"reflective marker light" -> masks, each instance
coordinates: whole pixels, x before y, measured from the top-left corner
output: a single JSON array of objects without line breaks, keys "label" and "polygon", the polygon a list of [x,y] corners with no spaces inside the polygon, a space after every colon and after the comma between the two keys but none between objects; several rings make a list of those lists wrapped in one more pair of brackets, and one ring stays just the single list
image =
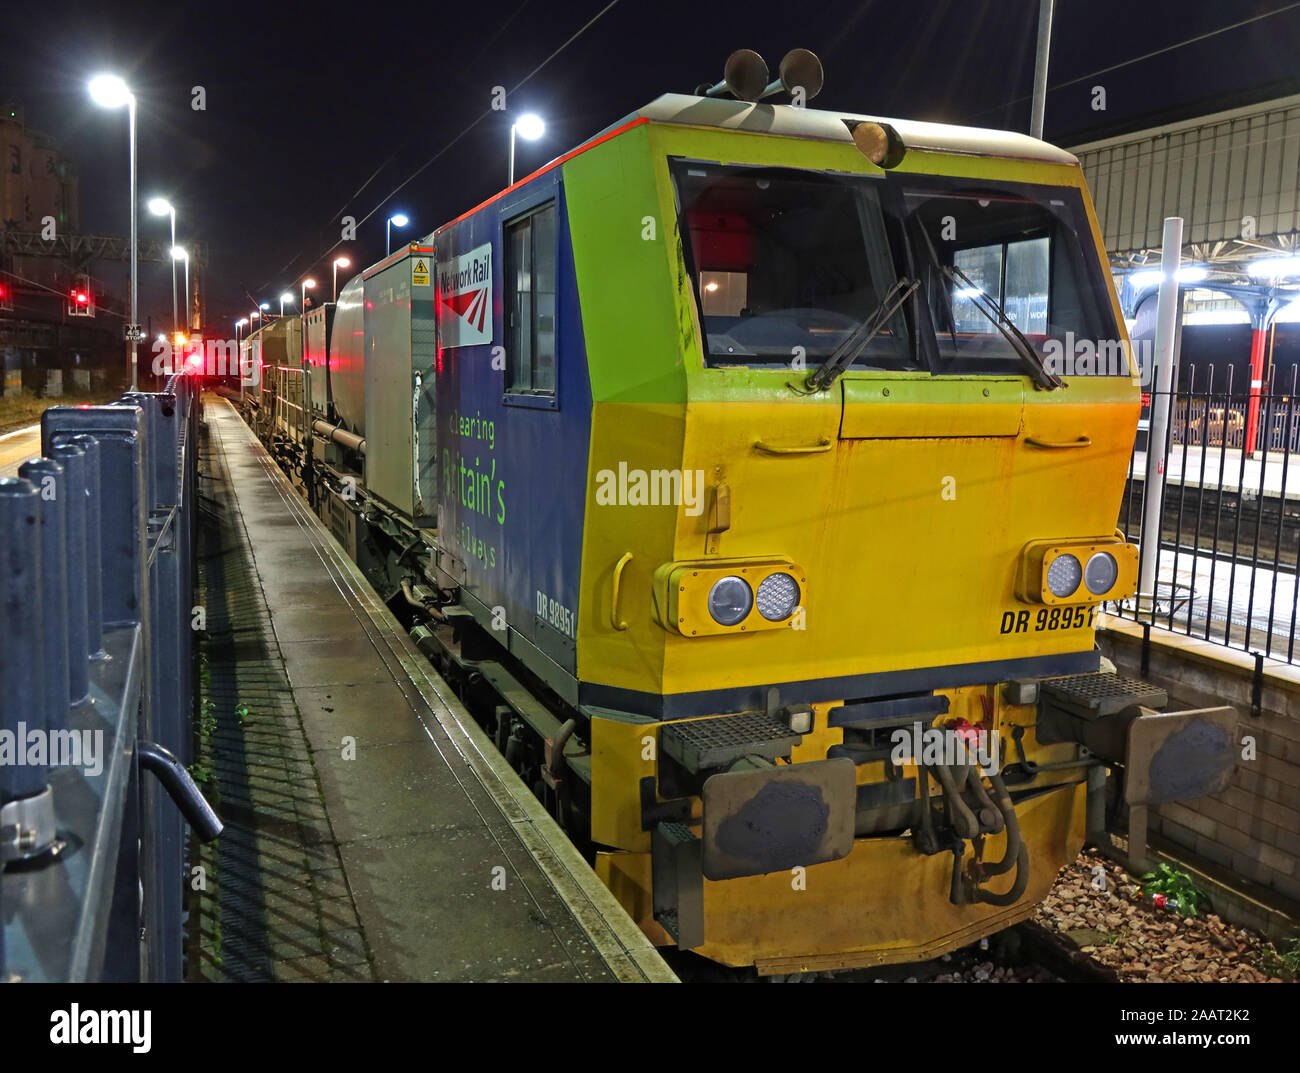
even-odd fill
[{"label": "reflective marker light", "polygon": [[765,578],[758,587],[756,599],[759,612],[767,621],[780,621],[789,617],[797,606],[800,594],[798,584],[793,577],[786,573],[774,573]]},{"label": "reflective marker light", "polygon": [[1047,571],[1046,585],[1051,594],[1059,599],[1067,598],[1076,592],[1082,579],[1082,567],[1078,558],[1071,554],[1062,554],[1053,560]]},{"label": "reflective marker light", "polygon": [[885,169],[896,167],[902,160],[906,152],[906,148],[896,130],[891,125],[868,121],[859,123],[851,128],[851,136],[854,143],[861,153],[874,164]]},{"label": "reflective marker light", "polygon": [[753,605],[753,593],[746,581],[734,574],[719,579],[710,590],[708,598],[708,609],[712,618],[721,625],[728,626],[737,625],[747,617]]},{"label": "reflective marker light", "polygon": [[1084,581],[1089,592],[1095,595],[1102,595],[1114,587],[1118,577],[1118,563],[1114,556],[1105,552],[1097,552],[1088,561],[1084,571]]}]

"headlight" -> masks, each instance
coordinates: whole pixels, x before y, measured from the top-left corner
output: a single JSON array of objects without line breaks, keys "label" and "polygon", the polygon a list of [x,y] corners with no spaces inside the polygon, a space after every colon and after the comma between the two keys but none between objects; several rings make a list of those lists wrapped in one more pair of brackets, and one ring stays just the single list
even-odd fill
[{"label": "headlight", "polygon": [[746,581],[736,575],[729,575],[718,580],[711,588],[708,597],[708,608],[711,616],[719,625],[734,626],[741,622],[749,613],[753,605],[753,593]]},{"label": "headlight", "polygon": [[1059,599],[1067,598],[1076,592],[1082,579],[1082,569],[1079,558],[1069,553],[1057,556],[1048,568],[1046,582],[1048,590]]},{"label": "headlight", "polygon": [[1094,596],[1103,594],[1113,589],[1118,577],[1118,563],[1114,556],[1106,552],[1097,552],[1088,560],[1083,576],[1087,588]]},{"label": "headlight", "polygon": [[792,576],[786,573],[773,573],[763,580],[758,587],[756,598],[758,609],[763,618],[769,621],[780,621],[789,617],[797,606],[800,593],[798,584]]}]

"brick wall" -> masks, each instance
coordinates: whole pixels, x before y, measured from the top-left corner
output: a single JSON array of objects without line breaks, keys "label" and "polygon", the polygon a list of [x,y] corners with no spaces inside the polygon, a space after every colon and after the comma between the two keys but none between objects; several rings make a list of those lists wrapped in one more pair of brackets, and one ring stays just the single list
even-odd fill
[{"label": "brick wall", "polygon": [[[1241,759],[1233,784],[1222,794],[1151,810],[1151,831],[1170,843],[1255,884],[1278,899],[1290,910],[1300,907],[1300,668],[1266,665],[1260,717],[1252,718],[1253,659],[1248,655],[1153,628],[1147,679],[1170,693],[1170,709],[1232,705],[1240,714],[1240,738],[1254,738],[1254,759]],[[1098,633],[1101,648],[1123,674],[1141,678],[1141,628],[1111,619],[1112,627]]]}]

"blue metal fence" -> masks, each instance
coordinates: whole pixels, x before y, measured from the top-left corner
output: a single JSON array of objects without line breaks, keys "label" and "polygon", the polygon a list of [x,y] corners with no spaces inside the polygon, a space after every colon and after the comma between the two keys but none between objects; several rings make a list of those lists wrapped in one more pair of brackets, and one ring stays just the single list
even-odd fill
[{"label": "blue metal fence", "polygon": [[0,479],[0,863],[0,981],[181,980],[183,973],[183,899],[187,876],[186,821],[203,841],[216,837],[222,826],[188,774],[193,688],[191,648],[199,402],[197,378],[179,373],[159,393],[130,393],[111,406],[50,408],[42,415],[42,457],[23,464],[16,479]]}]

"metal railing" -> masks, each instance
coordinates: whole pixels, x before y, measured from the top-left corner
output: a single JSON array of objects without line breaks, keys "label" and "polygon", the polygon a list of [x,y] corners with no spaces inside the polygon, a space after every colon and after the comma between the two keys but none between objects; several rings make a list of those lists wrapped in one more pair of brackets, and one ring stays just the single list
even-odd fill
[{"label": "metal railing", "polygon": [[177,374],[160,393],[130,393],[111,406],[49,408],[41,419],[43,457],[23,463],[17,479],[0,479],[0,860],[0,981],[181,980],[183,972],[183,898],[187,876],[186,820],[203,841],[216,837],[222,826],[184,768],[190,752],[193,687],[191,646],[199,400],[197,378]]},{"label": "metal railing", "polygon": [[[1242,650],[1293,662],[1297,653],[1297,558],[1300,553],[1300,403],[1296,370],[1252,393],[1249,384],[1233,384],[1230,374],[1216,382],[1214,370],[1191,367],[1183,378],[1186,388],[1168,400],[1170,411],[1164,469],[1148,465],[1148,447],[1140,427],[1118,522],[1128,539],[1142,542],[1149,481],[1160,480],[1163,490],[1157,571],[1153,590],[1110,610],[1127,617]],[[1245,442],[1253,424],[1253,450]],[[1152,392],[1151,403],[1158,406],[1162,395]]]}]

